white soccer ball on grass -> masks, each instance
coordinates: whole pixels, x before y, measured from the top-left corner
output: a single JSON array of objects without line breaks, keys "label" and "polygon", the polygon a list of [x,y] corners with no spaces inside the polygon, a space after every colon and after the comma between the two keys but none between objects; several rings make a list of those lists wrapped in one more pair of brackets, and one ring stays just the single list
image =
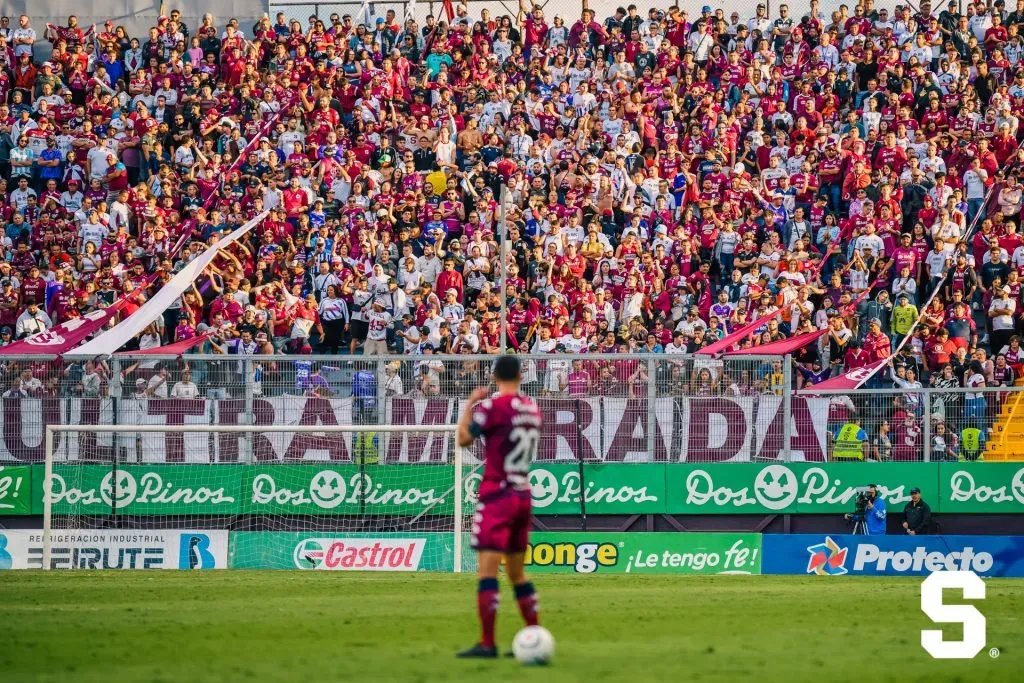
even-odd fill
[{"label": "white soccer ball on grass", "polygon": [[551,633],[545,628],[541,626],[527,626],[519,631],[514,638],[512,647],[514,655],[517,661],[524,665],[541,665],[549,663],[554,656],[555,642]]}]

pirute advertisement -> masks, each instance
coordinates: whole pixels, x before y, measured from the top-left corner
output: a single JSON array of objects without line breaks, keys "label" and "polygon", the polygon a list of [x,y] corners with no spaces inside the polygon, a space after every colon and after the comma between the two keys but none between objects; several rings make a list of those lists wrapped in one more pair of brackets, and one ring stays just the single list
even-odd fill
[{"label": "pirute advertisement", "polygon": [[[122,569],[168,570],[223,569],[227,567],[229,530],[125,529],[54,529],[51,533],[51,556],[50,565],[52,569],[97,570]],[[41,530],[0,530],[0,569],[43,569],[43,535]]]}]

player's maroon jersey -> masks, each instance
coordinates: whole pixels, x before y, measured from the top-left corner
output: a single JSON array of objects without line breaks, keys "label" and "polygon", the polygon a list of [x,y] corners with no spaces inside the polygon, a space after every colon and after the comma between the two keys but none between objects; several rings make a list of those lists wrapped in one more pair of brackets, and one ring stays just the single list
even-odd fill
[{"label": "player's maroon jersey", "polygon": [[539,409],[532,399],[521,394],[510,395],[496,395],[479,403],[475,409],[470,431],[476,436],[483,436],[485,465],[483,478],[479,490],[479,500],[485,500],[490,496],[507,488],[529,492],[529,467],[535,456],[539,442],[542,417]]}]

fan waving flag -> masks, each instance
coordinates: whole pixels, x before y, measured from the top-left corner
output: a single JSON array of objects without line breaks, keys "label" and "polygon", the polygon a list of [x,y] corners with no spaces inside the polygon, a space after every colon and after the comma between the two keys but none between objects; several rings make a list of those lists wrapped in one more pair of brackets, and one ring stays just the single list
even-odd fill
[{"label": "fan waving flag", "polygon": [[[711,355],[720,354],[746,340],[752,333],[772,320],[782,314],[783,309],[779,308],[773,312],[767,314],[747,324],[721,339],[695,352],[695,355]],[[811,278],[816,276],[835,249],[833,244],[826,251],[822,258],[809,272]]]},{"label": "fan waving flag", "polygon": [[245,224],[211,245],[202,253],[186,265],[176,274],[148,301],[130,316],[113,328],[106,331],[77,349],[76,352],[84,356],[112,355],[133,337],[141,332],[191,286],[221,250],[225,249],[263,221],[269,212],[265,210]]}]

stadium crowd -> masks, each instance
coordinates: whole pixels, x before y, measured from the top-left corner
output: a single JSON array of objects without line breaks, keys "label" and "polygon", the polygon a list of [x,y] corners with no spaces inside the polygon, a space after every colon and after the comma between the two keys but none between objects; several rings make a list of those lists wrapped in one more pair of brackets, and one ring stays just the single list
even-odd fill
[{"label": "stadium crowd", "polygon": [[[796,351],[801,386],[894,355],[876,387],[1012,385],[1021,361],[1024,171],[1019,112],[1024,108],[1024,0],[1009,13],[1003,2],[898,6],[891,15],[868,0],[825,17],[816,0],[802,17],[757,5],[753,17],[705,5],[700,15],[630,5],[604,17],[590,11],[552,18],[521,0],[519,15],[495,17],[457,4],[450,17],[338,16],[287,21],[282,13],[249,27],[208,17],[189,27],[174,10],[143,35],[130,36],[121,25],[79,26],[75,16],[55,26],[27,16],[0,19],[0,213],[5,224],[0,274],[0,344],[6,344],[130,296],[127,316],[205,247],[266,209],[269,216],[245,238],[221,251],[213,268],[128,347],[145,349],[204,336],[194,351],[247,354],[471,354],[498,352],[504,323],[509,347],[523,353],[690,353],[777,309],[782,313],[740,343],[749,347],[827,327],[827,336]],[[501,282],[502,215],[508,242],[507,282]]]}]

